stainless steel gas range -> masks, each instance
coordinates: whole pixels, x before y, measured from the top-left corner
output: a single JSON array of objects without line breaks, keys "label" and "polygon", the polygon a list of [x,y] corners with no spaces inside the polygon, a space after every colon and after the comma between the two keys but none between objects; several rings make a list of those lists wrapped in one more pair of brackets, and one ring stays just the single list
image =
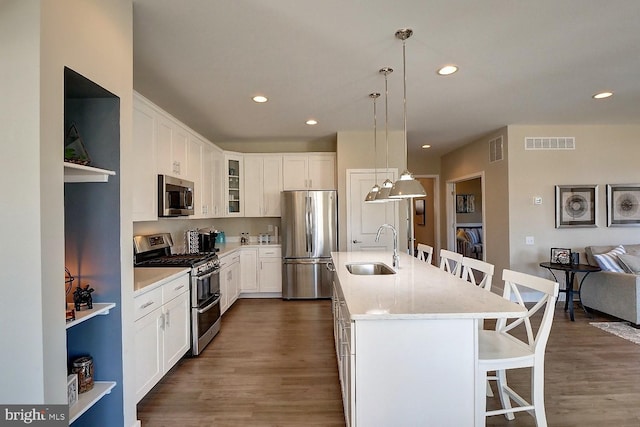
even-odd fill
[{"label": "stainless steel gas range", "polygon": [[160,234],[134,236],[135,267],[190,267],[191,323],[191,354],[195,356],[201,353],[206,346],[219,331],[221,326],[220,294],[220,281],[219,277],[220,265],[217,255],[213,252],[181,254],[171,254],[173,243],[170,233],[158,233]]}]

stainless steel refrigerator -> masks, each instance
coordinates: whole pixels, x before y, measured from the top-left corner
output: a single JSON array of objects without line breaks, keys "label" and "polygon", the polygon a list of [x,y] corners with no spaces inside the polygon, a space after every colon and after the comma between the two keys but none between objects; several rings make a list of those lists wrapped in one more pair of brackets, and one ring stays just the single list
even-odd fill
[{"label": "stainless steel refrigerator", "polygon": [[281,196],[281,229],[283,261],[283,299],[306,299],[331,298],[331,292],[332,274],[329,270],[327,265],[331,260],[331,251],[336,251],[338,243],[337,236],[337,196],[336,191],[312,190],[301,190],[297,191],[282,191]]}]

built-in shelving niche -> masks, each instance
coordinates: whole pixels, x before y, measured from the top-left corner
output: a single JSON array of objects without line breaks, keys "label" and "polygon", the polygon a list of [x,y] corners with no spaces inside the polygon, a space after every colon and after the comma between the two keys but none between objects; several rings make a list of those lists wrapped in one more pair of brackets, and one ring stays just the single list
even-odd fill
[{"label": "built-in shelving niche", "polygon": [[65,211],[65,265],[76,278],[73,286],[89,284],[94,290],[93,301],[99,303],[115,303],[108,315],[96,316],[67,329],[67,350],[69,363],[76,357],[87,354],[93,356],[95,381],[116,383],[109,393],[102,396],[74,421],[73,426],[123,425],[123,381],[122,346],[120,226],[120,98],[69,68],[65,68],[64,129],[66,133],[71,125],[75,125],[92,160],[90,166],[106,171],[108,179],[69,182],[65,183],[64,207]]}]

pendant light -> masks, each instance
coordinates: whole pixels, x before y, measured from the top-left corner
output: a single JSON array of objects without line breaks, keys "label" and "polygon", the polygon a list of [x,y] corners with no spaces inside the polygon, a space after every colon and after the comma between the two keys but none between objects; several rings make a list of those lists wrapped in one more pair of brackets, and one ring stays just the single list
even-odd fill
[{"label": "pendant light", "polygon": [[403,41],[403,92],[404,140],[405,158],[407,163],[407,167],[398,180],[394,183],[388,197],[392,199],[405,198],[422,197],[426,196],[426,191],[419,181],[415,180],[412,174],[408,170],[408,153],[407,130],[407,118],[406,95],[407,90],[406,79],[406,40],[413,35],[413,29],[401,29],[395,32],[395,37]]},{"label": "pendant light", "polygon": [[378,71],[385,76],[385,130],[386,152],[386,172],[387,176],[376,196],[376,202],[386,202],[398,200],[389,198],[389,194],[392,188],[393,183],[388,177],[388,172],[389,168],[388,163],[388,152],[389,148],[388,133],[388,75],[393,72],[393,69],[389,67],[384,67]]},{"label": "pendant light", "polygon": [[372,93],[368,96],[373,100],[374,134],[374,181],[375,181],[374,185],[370,191],[365,198],[365,202],[368,203],[375,202],[376,197],[380,188],[377,184],[377,124],[376,103],[377,99],[380,95],[380,93]]}]

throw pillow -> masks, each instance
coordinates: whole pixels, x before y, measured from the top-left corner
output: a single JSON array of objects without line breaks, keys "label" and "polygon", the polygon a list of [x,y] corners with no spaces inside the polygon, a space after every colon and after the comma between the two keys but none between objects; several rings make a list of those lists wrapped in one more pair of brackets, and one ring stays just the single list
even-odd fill
[{"label": "throw pillow", "polygon": [[623,273],[625,272],[618,262],[618,256],[627,253],[622,245],[619,246],[610,251],[606,253],[600,254],[594,254],[594,257],[602,271],[607,271],[619,272]]},{"label": "throw pillow", "polygon": [[465,236],[468,241],[473,245],[480,243],[480,236],[476,229],[469,229],[465,232]]},{"label": "throw pillow", "polygon": [[626,272],[634,274],[640,274],[640,256],[633,255],[629,254],[622,254],[618,255],[618,259],[621,265]]}]

